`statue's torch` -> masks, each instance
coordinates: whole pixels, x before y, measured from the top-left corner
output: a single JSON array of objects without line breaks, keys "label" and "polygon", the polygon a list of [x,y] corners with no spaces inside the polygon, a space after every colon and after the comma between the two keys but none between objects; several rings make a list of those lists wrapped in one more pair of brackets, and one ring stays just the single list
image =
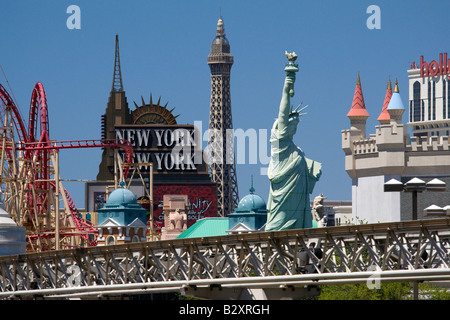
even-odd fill
[{"label": "statue's torch", "polygon": [[[289,61],[285,66],[285,71],[287,76],[294,76],[295,78],[295,72],[298,72],[299,70],[297,62],[296,64],[295,62],[298,56],[297,55],[295,52],[289,52],[289,54],[286,50],[285,53]],[[292,88],[291,88],[289,93],[291,97],[293,97],[295,93],[292,84]]]}]

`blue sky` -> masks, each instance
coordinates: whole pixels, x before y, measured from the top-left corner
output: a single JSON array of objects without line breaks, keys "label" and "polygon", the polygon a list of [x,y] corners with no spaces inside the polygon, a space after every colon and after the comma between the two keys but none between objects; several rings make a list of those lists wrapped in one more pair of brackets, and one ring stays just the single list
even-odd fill
[{"label": "blue sky", "polygon": [[[14,1],[4,0],[0,7],[0,63],[11,86],[10,90],[4,76],[0,74],[0,81],[15,97],[23,115],[27,117],[32,89],[37,81],[43,82],[49,106],[50,138],[56,140],[99,139],[101,134],[100,119],[105,110],[112,84],[115,34],[119,34],[123,83],[130,108],[152,95],[175,109],[180,124],[202,121],[204,130],[208,126],[210,91],[210,72],[206,61],[221,11],[234,60],[231,75],[231,96],[234,128],[249,129],[270,129],[278,111],[284,77],[285,49],[298,53],[299,70],[295,86],[296,95],[291,102],[295,105],[302,103],[309,105],[308,114],[302,119],[295,140],[309,158],[323,163],[323,174],[312,195],[322,193],[331,200],[351,200],[351,181],[344,169],[344,154],[341,148],[341,130],[349,128],[349,120],[346,115],[351,105],[358,72],[360,73],[366,106],[371,116],[367,123],[367,134],[374,133],[383,102],[388,78],[398,78],[403,104],[408,105],[407,69],[414,60],[417,64],[422,54],[427,61],[438,59],[440,52],[449,52],[450,2],[446,1],[256,1],[242,0],[218,1],[214,0],[168,1],[72,1]],[[101,158],[101,150],[63,150],[60,155],[61,178],[95,180]],[[253,174],[256,192],[266,199],[269,192],[269,180],[260,174],[262,164],[237,165],[240,196],[247,194]],[[68,30],[66,24],[69,15],[65,10],[73,4],[81,8],[81,29]],[[66,182],[66,186],[79,208],[84,208],[84,183]],[[371,15],[365,12],[371,4],[380,7],[381,29],[367,29],[366,22]]]}]

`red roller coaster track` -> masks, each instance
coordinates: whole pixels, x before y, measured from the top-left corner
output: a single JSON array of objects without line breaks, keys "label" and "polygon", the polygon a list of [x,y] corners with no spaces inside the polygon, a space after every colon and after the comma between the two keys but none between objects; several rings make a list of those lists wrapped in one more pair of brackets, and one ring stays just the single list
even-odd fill
[{"label": "red roller coaster track", "polygon": [[[121,148],[125,150],[124,162],[129,164],[132,160],[133,150],[131,144],[125,140],[88,140],[66,141],[50,141],[49,128],[48,108],[46,94],[42,84],[37,82],[32,92],[29,115],[28,128],[24,123],[19,111],[13,100],[4,87],[0,83],[0,112],[4,119],[8,119],[5,113],[10,112],[19,141],[14,140],[13,132],[4,140],[1,147],[6,158],[9,163],[6,175],[10,178],[17,176],[18,164],[14,164],[14,153],[19,151],[23,153],[23,158],[31,164],[28,170],[27,187],[30,191],[26,193],[26,205],[31,211],[28,217],[33,217],[48,211],[51,204],[49,200],[49,191],[55,192],[57,189],[55,183],[51,178],[51,155],[62,149],[107,147],[114,148]],[[75,225],[76,230],[68,230],[62,227],[58,234],[60,238],[75,236],[81,237],[89,246],[96,245],[95,235],[97,231],[91,223],[82,219],[68,191],[63,186],[59,191],[60,195],[64,197],[71,214],[65,217],[72,220],[70,225]],[[55,237],[55,230],[44,230],[39,228],[33,232],[27,232],[27,241],[30,243],[43,238]],[[129,166],[125,166],[123,175],[125,180],[129,170]],[[12,167],[16,165],[16,172]],[[5,176],[4,172],[0,173]]]}]

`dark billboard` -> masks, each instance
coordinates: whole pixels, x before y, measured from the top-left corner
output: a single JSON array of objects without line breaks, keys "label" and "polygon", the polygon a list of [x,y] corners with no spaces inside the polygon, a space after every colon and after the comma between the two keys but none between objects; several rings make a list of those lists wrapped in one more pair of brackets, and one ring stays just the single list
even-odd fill
[{"label": "dark billboard", "polygon": [[[207,168],[203,156],[199,133],[198,129],[191,125],[123,125],[121,126],[115,126],[115,135],[116,139],[123,139],[129,141],[133,147],[133,163],[153,163],[154,174],[188,174],[207,173]],[[143,172],[148,172],[148,166],[143,165],[139,169]]]}]

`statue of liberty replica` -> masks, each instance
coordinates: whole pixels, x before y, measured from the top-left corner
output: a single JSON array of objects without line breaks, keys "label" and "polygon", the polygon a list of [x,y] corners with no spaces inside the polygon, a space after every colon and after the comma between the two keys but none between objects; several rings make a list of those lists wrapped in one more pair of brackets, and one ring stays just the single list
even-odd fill
[{"label": "statue of liberty replica", "polygon": [[273,125],[270,138],[271,148],[271,158],[268,170],[268,175],[270,182],[270,192],[267,206],[268,214],[265,231],[273,231],[291,229],[312,228],[312,218],[310,202],[310,196],[316,183],[321,175],[321,163],[306,158],[304,152],[292,141],[301,117],[305,113],[301,113],[306,107],[300,109],[301,105],[294,110],[291,106],[290,100],[294,95],[295,74],[299,69],[295,61],[298,56],[294,53],[285,53],[289,61],[285,67],[286,74],[278,116]]}]

